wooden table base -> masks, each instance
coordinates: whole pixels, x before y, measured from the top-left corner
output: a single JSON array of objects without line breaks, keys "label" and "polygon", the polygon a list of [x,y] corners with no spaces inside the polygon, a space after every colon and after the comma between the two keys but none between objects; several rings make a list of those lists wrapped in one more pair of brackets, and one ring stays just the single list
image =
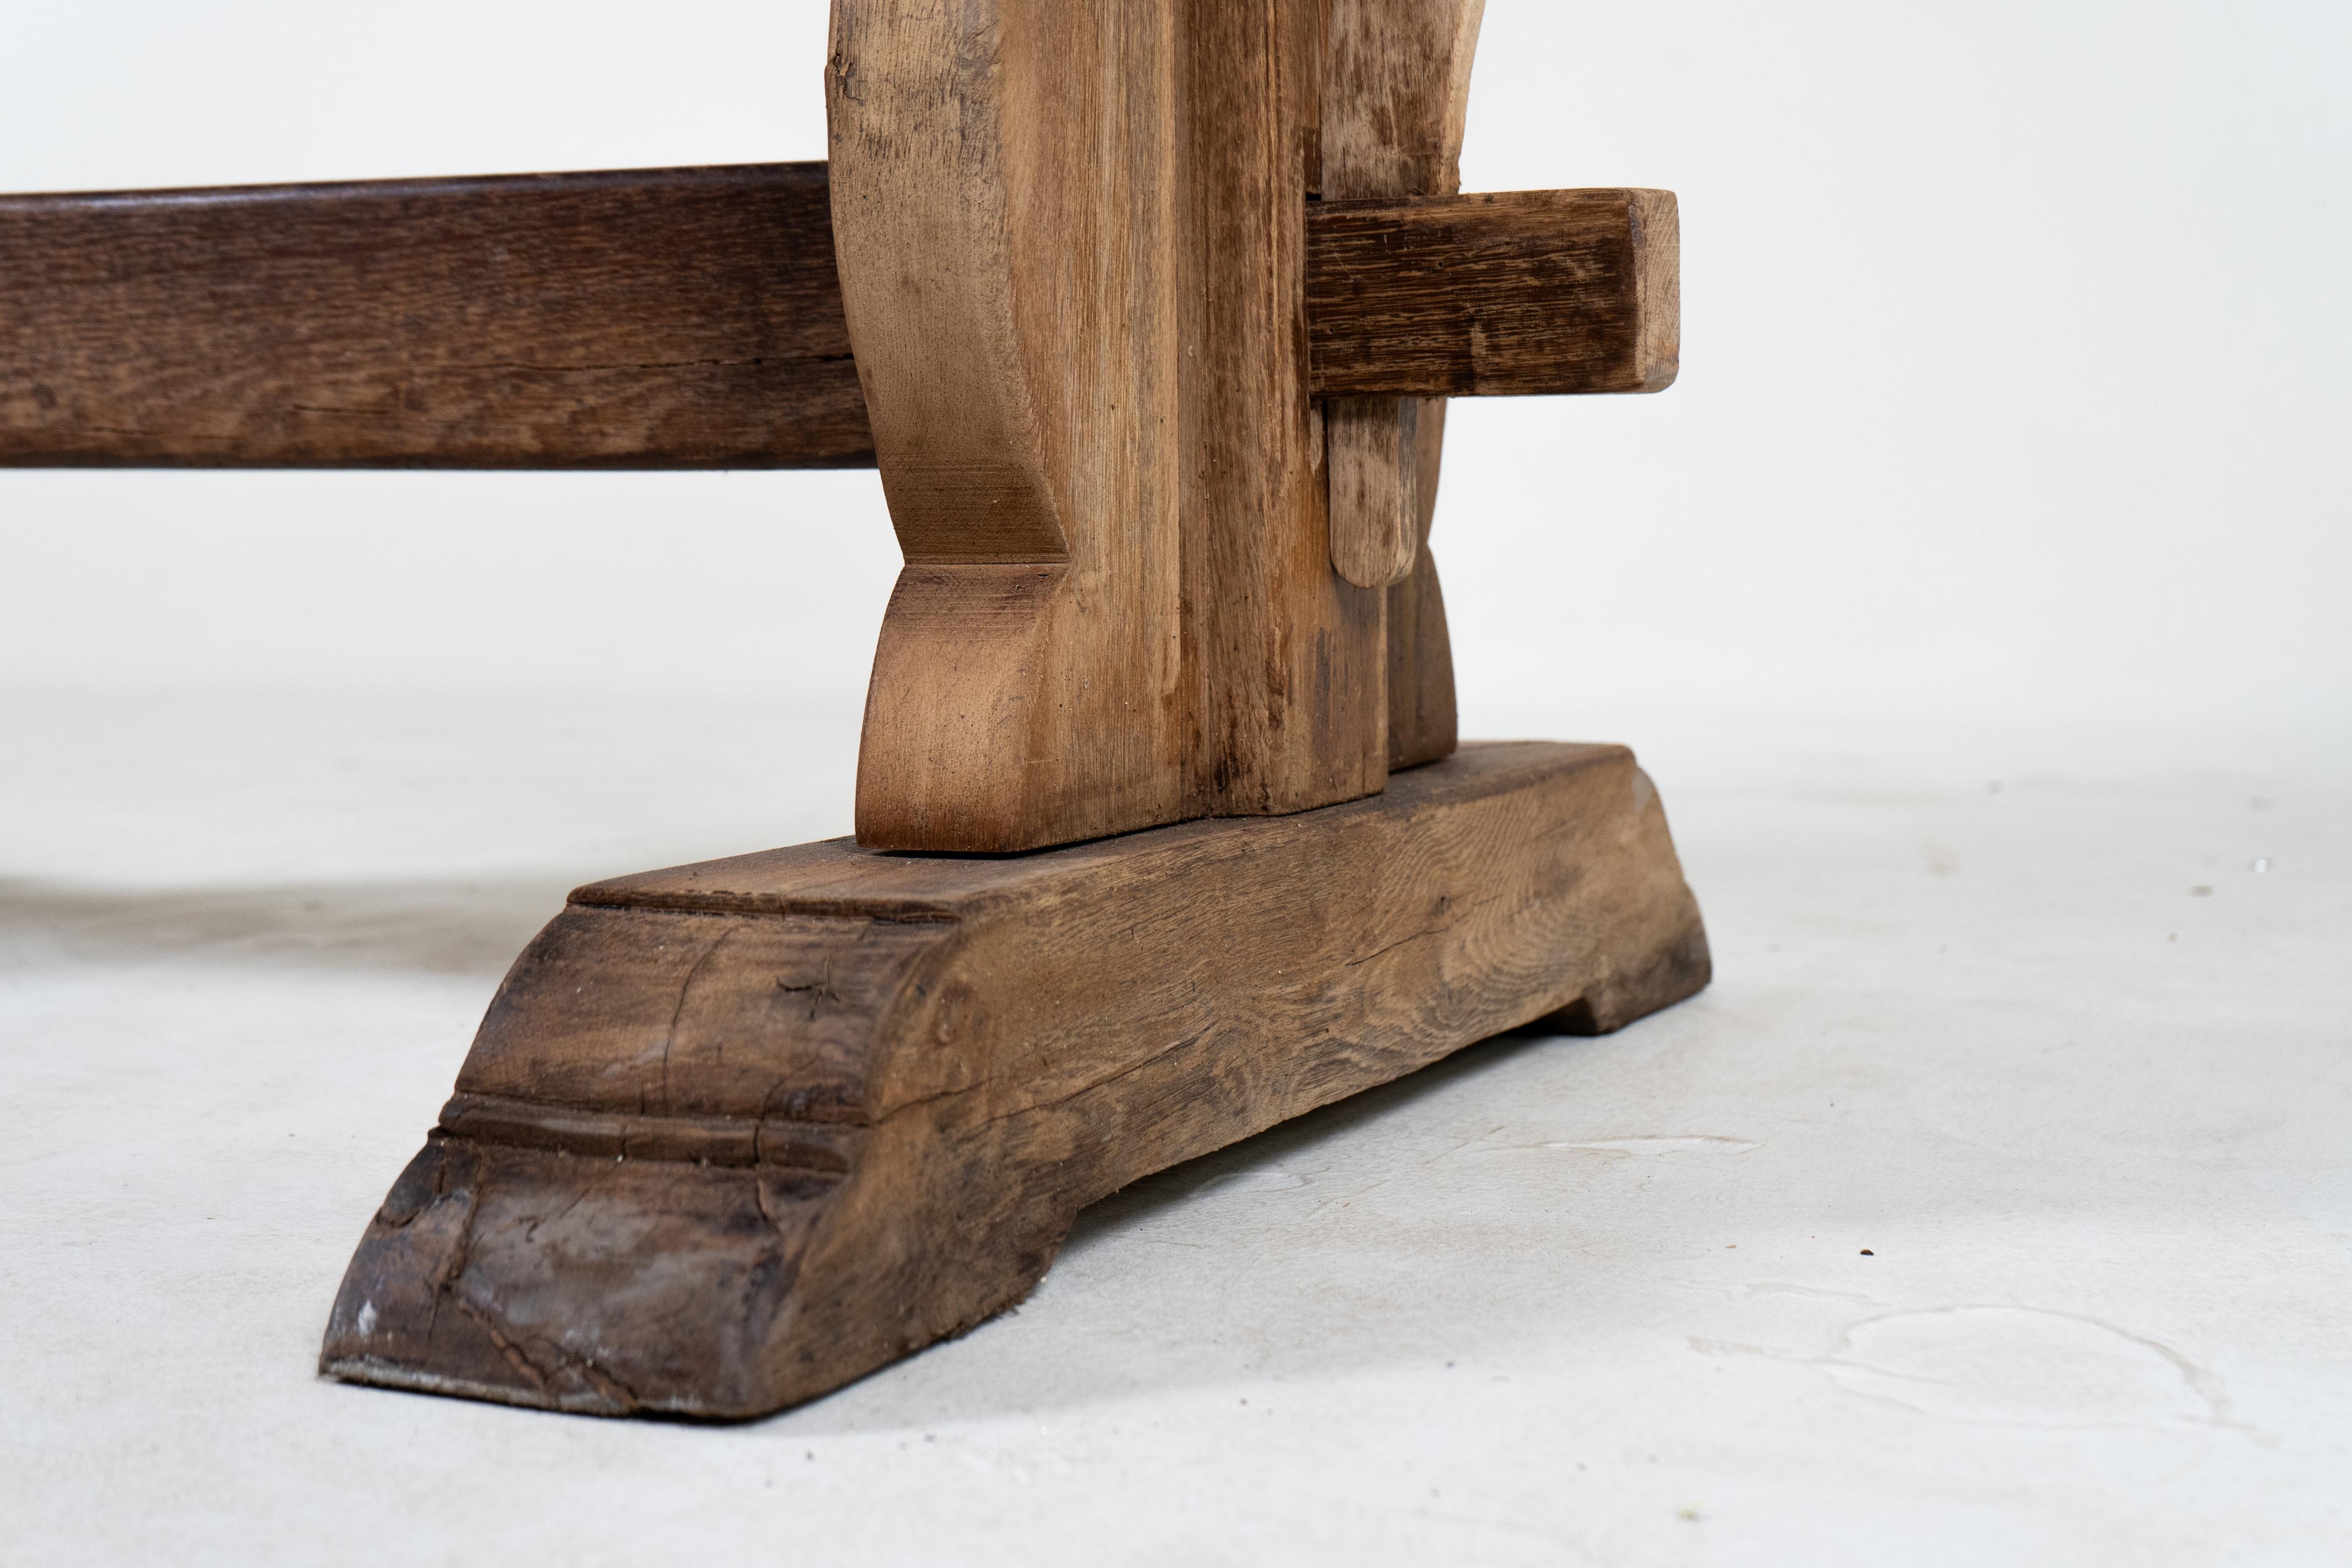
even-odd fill
[{"label": "wooden table base", "polygon": [[1386,795],[1286,817],[1201,821],[1014,858],[908,857],[830,841],[587,886],[520,958],[494,1000],[441,1120],[372,1222],[343,1282],[322,1348],[321,1371],[355,1381],[583,1412],[753,1416],[814,1397],[1016,1303],[1042,1277],[1080,1207],[1136,1180],[1550,1014],[1573,1032],[1605,1032],[1700,990],[1710,973],[1706,942],[1653,786],[1622,747],[1529,742],[1477,745],[1391,779]]}]

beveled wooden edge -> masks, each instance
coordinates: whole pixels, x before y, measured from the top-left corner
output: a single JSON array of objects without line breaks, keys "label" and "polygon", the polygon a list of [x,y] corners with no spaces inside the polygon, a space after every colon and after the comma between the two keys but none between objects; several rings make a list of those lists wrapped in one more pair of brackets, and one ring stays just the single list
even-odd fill
[{"label": "beveled wooden edge", "polygon": [[568,905],[720,914],[802,915],[906,922],[955,922],[999,900],[1051,895],[1077,877],[1116,866],[1148,866],[1156,871],[1208,851],[1237,854],[1256,847],[1232,830],[1280,840],[1297,831],[1328,832],[1359,816],[1464,805],[1524,786],[1530,767],[1548,774],[1635,764],[1631,749],[1617,743],[1475,740],[1462,744],[1443,771],[1416,770],[1393,781],[1391,793],[1281,818],[1200,819],[1021,854],[930,854],[872,848],[845,837],[593,881],[571,890]]},{"label": "beveled wooden edge", "polygon": [[[825,163],[807,163],[169,190],[0,195],[0,467],[682,468],[871,467],[876,459],[841,302]],[[1676,338],[1673,198],[1663,193],[1560,192],[1378,203],[1312,203],[1308,262],[1315,396],[1655,391],[1671,381]],[[1603,214],[1590,197],[1639,198]]]},{"label": "beveled wooden edge", "polygon": [[1134,1180],[1549,1015],[1564,1031],[1607,1032],[1706,984],[1707,944],[1654,790],[1622,747],[1485,744],[1395,779],[1387,795],[1284,818],[1197,822],[1013,858],[889,856],[838,840],[586,885],[517,963],[494,1000],[439,1123],[367,1229],[339,1294],[321,1351],[321,1372],[353,1381],[586,1413],[751,1416],[812,1398],[1005,1309],[1034,1286],[1081,1206]]}]

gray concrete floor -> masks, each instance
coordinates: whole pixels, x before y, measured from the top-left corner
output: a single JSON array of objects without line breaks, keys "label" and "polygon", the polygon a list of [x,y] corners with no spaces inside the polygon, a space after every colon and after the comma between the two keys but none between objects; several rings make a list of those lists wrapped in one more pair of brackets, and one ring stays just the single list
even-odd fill
[{"label": "gray concrete floor", "polygon": [[595,1421],[341,1386],[312,1376],[318,1335],[351,1246],[441,1102],[499,973],[574,881],[843,830],[855,716],[757,704],[22,697],[0,702],[0,1559],[14,1563],[2343,1563],[2352,1551],[2352,772],[2320,746],[1893,727],[1619,723],[1657,777],[1714,937],[1718,980],[1703,996],[1608,1039],[1509,1037],[1132,1188],[1090,1211],[1057,1267],[1022,1310],[798,1412],[738,1427]]}]

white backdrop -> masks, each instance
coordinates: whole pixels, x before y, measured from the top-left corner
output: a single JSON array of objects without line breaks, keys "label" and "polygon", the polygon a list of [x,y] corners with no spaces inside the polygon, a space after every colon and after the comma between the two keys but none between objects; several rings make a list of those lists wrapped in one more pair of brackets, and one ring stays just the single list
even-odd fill
[{"label": "white backdrop", "polygon": [[[577,882],[843,831],[866,666],[897,559],[874,475],[0,473],[0,1560],[28,1564],[743,1561],[999,1563],[1997,1563],[2343,1564],[2352,1215],[2345,890],[2352,888],[2352,622],[2344,597],[2352,5],[1490,0],[1465,163],[1472,189],[1646,183],[1683,197],[1684,377],[1662,397],[1457,404],[1438,522],[1467,730],[1631,741],[1657,775],[1717,960],[1708,992],[1609,1041],[1508,1040],[1148,1181],[1097,1209],[1023,1310],[783,1419],[729,1428],[580,1421],[354,1390],[311,1377],[320,1328],[353,1241],[451,1083],[499,973]],[[0,0],[0,191],[381,176],[820,157],[823,0]]]},{"label": "white backdrop", "polygon": [[[2179,732],[2343,735],[2352,706],[2344,384],[2352,271],[2352,8],[2337,4],[1785,4],[1489,2],[1464,165],[1471,190],[1641,183],[1680,192],[1685,269],[1683,379],[1663,397],[1457,404],[1438,523],[1467,729],[1588,732],[1655,713],[2126,721]],[[0,687],[786,692],[846,710],[856,703],[896,558],[873,474],[531,475],[0,472]],[[5,0],[0,50],[0,190],[82,189],[822,157],[822,0],[675,0],[668,5],[419,0],[393,10],[259,0],[80,0],[72,7]]]}]

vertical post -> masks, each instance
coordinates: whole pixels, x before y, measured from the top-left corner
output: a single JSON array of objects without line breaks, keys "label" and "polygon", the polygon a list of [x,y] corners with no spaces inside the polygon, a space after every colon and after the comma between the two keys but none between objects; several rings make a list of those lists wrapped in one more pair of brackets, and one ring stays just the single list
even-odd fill
[{"label": "vertical post", "polygon": [[[1443,596],[1428,542],[1437,489],[1445,416],[1444,399],[1340,399],[1330,447],[1333,505],[1349,509],[1345,522],[1335,523],[1335,560],[1352,561],[1360,582],[1386,572],[1388,766],[1401,769],[1447,755],[1457,743],[1454,679]],[[1330,0],[1321,143],[1323,196],[1337,199],[1456,195],[1471,65],[1485,0]],[[1401,446],[1410,447],[1410,461],[1401,467],[1389,454]]]},{"label": "vertical post", "polygon": [[1181,0],[1183,256],[1185,619],[1188,679],[1195,705],[1194,794],[1202,812],[1214,815],[1280,814],[1361,796],[1384,786],[1387,765],[1386,592],[1348,584],[1331,567],[1321,412],[1307,393],[1305,278],[1305,203],[1318,176],[1324,64],[1322,0]]}]

